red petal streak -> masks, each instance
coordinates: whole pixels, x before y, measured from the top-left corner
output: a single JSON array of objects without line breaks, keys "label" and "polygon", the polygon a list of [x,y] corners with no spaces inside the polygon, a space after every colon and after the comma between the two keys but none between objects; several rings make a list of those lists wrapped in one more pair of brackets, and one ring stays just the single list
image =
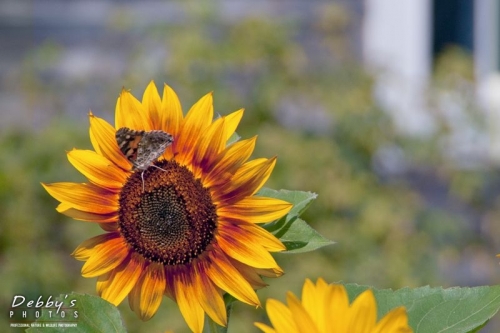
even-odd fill
[{"label": "red petal streak", "polygon": [[206,169],[223,149],[226,141],[225,139],[226,135],[225,124],[224,118],[220,118],[212,124],[200,139],[193,157],[193,170],[196,178],[201,177],[201,171]]}]

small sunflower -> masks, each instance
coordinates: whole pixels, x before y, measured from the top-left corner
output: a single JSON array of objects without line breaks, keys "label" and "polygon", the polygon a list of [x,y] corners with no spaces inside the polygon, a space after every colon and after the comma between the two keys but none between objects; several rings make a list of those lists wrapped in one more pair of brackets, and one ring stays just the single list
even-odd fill
[{"label": "small sunflower", "polygon": [[269,299],[266,304],[266,309],[273,328],[261,323],[254,324],[265,333],[294,333],[298,332],[327,333],[411,333],[412,329],[408,325],[407,315],[404,306],[392,310],[378,322],[376,322],[377,316],[376,302],[372,291],[368,289],[358,296],[350,306],[346,290],[343,285],[327,284],[321,277],[315,285],[307,278],[302,290],[302,302],[292,293],[288,291],[287,298],[288,306],[274,299]]},{"label": "small sunflower", "polygon": [[[254,289],[266,286],[260,276],[279,277],[283,272],[269,253],[285,250],[283,243],[257,224],[273,221],[285,215],[291,208],[291,204],[278,199],[254,196],[271,174],[277,158],[249,160],[256,141],[255,137],[226,145],[242,117],[243,109],[213,121],[212,93],[205,95],[184,116],[177,95],[165,84],[162,99],[152,81],[148,86],[140,103],[129,91],[122,91],[116,104],[115,127],[90,113],[90,139],[95,151],[75,149],[67,153],[70,163],[88,179],[88,183],[75,183],[63,182],[43,185],[50,195],[59,201],[58,211],[75,219],[98,223],[106,233],[86,240],[72,254],[77,260],[85,261],[81,275],[88,278],[97,277],[97,294],[117,306],[127,295],[130,307],[142,320],[148,320],[156,313],[164,294],[176,301],[190,329],[199,333],[203,328],[205,312],[215,322],[223,326],[227,325],[227,316],[222,295],[227,292],[239,300],[254,306],[261,305]],[[173,137],[173,143],[146,170],[133,170],[131,163],[118,147],[115,135],[120,128],[149,132],[155,130],[168,133]]]}]

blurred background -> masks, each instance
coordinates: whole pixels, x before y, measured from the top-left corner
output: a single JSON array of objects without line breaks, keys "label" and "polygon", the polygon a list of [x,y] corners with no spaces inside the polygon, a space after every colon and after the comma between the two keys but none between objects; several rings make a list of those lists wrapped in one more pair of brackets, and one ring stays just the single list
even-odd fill
[{"label": "blurred background", "polygon": [[[167,1],[1,0],[0,5],[0,267],[0,307],[7,310],[15,294],[35,298],[74,292],[95,294],[95,280],[80,277],[81,264],[69,255],[83,241],[103,232],[98,226],[73,220],[55,212],[57,202],[44,191],[39,182],[86,181],[67,161],[65,152],[74,148],[91,149],[88,133],[88,111],[113,123],[116,99],[123,86],[140,99],[146,86],[152,78],[160,89],[165,81],[178,93],[185,111],[206,92],[214,91],[215,111],[223,115],[243,107],[247,110],[238,130],[243,139],[259,134],[254,157],[278,156],[278,163],[267,187],[317,192],[319,196],[303,218],[336,244],[308,254],[275,256],[287,274],[279,279],[268,279],[269,287],[258,292],[263,305],[268,297],[284,300],[287,289],[299,295],[305,278],[365,284],[378,288],[474,286],[500,284],[500,214],[500,55],[499,32],[500,4],[494,0],[412,0],[264,1],[224,0],[207,2]],[[129,332],[189,331],[175,304],[166,298],[156,316],[146,323],[139,321],[124,301],[120,309]],[[265,311],[237,303],[228,332],[255,332],[254,320],[265,321]],[[494,318],[483,331],[500,332],[500,319]],[[8,327],[8,316],[0,316],[0,329]]]}]

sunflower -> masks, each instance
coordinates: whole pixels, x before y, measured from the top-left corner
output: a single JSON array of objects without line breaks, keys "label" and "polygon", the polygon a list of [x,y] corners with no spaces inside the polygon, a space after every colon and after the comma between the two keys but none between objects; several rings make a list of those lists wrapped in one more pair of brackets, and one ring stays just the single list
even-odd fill
[{"label": "sunflower", "polygon": [[[165,84],[162,99],[152,81],[146,89],[141,103],[128,91],[122,90],[116,105],[115,127],[90,113],[90,139],[95,151],[74,149],[68,153],[69,162],[88,179],[88,183],[75,183],[63,182],[43,185],[50,195],[59,201],[58,211],[75,219],[98,223],[105,233],[84,241],[72,254],[77,260],[84,261],[82,276],[89,278],[97,277],[97,294],[117,306],[127,295],[130,307],[143,320],[148,320],[155,314],[165,294],[176,302],[191,331],[198,332],[202,331],[205,312],[216,324],[227,326],[227,317],[223,296],[226,292],[238,300],[253,306],[261,306],[255,290],[266,285],[261,277],[279,277],[283,272],[269,253],[286,249],[282,243],[259,225],[283,217],[291,208],[291,204],[281,200],[255,195],[269,177],[276,163],[276,157],[249,160],[256,141],[255,137],[227,145],[243,115],[243,109],[213,120],[212,93],[204,95],[184,117],[177,94]],[[118,145],[115,135],[119,128],[127,128],[145,134],[156,132],[169,133],[173,141],[159,157],[151,161],[151,167],[135,170]]]},{"label": "sunflower", "polygon": [[413,331],[408,325],[407,315],[404,306],[392,310],[378,322],[376,322],[377,316],[376,302],[372,291],[368,289],[358,296],[350,306],[346,290],[343,285],[328,284],[320,277],[315,285],[308,278],[304,283],[301,302],[291,291],[287,295],[287,302],[288,306],[274,299],[269,299],[266,304],[266,309],[274,329],[262,323],[255,323],[256,326],[266,333],[293,333],[298,332],[325,333],[409,333]]}]

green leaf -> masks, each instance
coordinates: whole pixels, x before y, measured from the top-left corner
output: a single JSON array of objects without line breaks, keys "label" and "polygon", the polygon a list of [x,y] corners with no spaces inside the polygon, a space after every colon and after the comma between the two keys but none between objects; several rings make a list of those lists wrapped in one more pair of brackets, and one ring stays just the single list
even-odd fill
[{"label": "green leaf", "polygon": [[[66,311],[66,317],[63,319],[54,315],[55,309],[51,309],[52,313],[51,315],[47,309],[43,309],[41,317],[36,322],[43,324],[68,322],[66,323],[76,324],[76,327],[49,327],[36,327],[28,329],[27,332],[34,333],[67,332],[116,332],[118,333],[126,331],[119,312],[115,306],[99,297],[95,296],[72,293],[68,295],[62,295],[56,299],[63,302],[62,310]],[[74,300],[74,306],[71,306],[71,300]]]},{"label": "green leaf", "polygon": [[289,222],[286,227],[282,228],[274,234],[282,241],[282,243],[286,246],[287,250],[281,253],[294,253],[309,252],[328,245],[336,243],[324,237],[311,227],[304,221],[299,218],[297,218]]},{"label": "green leaf", "polygon": [[262,188],[257,194],[258,196],[275,198],[283,200],[293,204],[293,208],[291,210],[288,214],[287,217],[291,218],[293,216],[300,216],[309,206],[317,197],[316,193],[300,191],[281,190],[277,191],[272,189],[266,188]]},{"label": "green leaf", "polygon": [[[415,333],[439,332],[444,333],[460,333],[475,332],[487,323],[500,309],[500,286],[485,286],[469,288],[461,288],[457,287],[448,289],[438,288],[431,288],[427,286],[415,289],[406,288],[395,291],[389,290],[380,290],[372,289],[377,300],[378,313],[379,319],[392,309],[401,305],[406,307],[409,318],[409,323]],[[351,300],[369,287],[349,284],[345,285]]]},{"label": "green leaf", "polygon": [[287,215],[281,219],[277,221],[263,225],[264,228],[272,233],[283,242],[287,250],[283,253],[296,253],[312,251],[321,247],[335,243],[325,238],[312,228],[303,220],[298,217],[309,207],[313,200],[317,198],[317,194],[309,192],[283,190],[277,191],[265,188],[259,191],[257,195],[267,197],[277,198],[292,203],[293,207]]}]

